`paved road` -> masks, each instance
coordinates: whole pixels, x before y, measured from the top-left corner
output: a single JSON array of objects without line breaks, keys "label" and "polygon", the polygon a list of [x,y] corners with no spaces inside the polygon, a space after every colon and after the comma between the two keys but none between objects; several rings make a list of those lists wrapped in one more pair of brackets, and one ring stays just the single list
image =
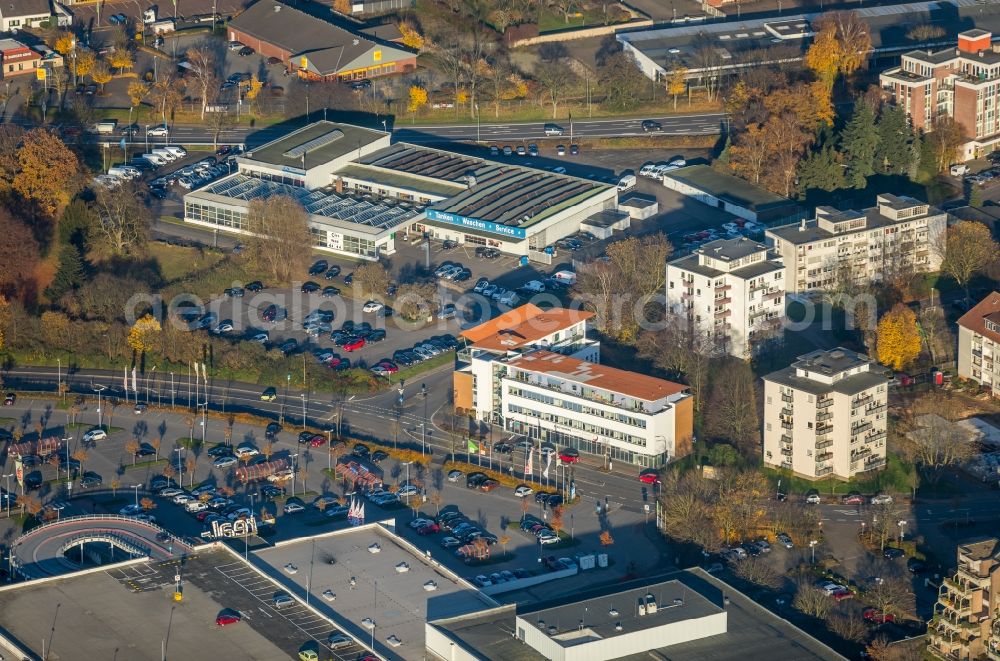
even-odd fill
[{"label": "paved road", "polygon": [[[532,123],[437,125],[422,126],[402,125],[395,127],[394,139],[415,143],[431,143],[473,141],[492,142],[533,140],[545,138],[543,121]],[[652,135],[643,132],[641,124],[644,118],[577,120],[571,122],[561,120],[557,123],[565,130],[562,138],[566,140],[588,137],[614,137]],[[718,134],[721,130],[726,117],[720,113],[691,115],[675,115],[650,118],[662,124],[662,134],[679,135]],[[219,141],[224,144],[239,144],[260,145],[284,135],[295,123],[288,123],[261,129],[234,128],[222,131]],[[198,125],[173,125],[168,141],[179,144],[212,143],[215,135],[210,128]],[[95,135],[90,138],[96,142],[109,140]],[[164,138],[150,139],[150,144],[163,142]],[[116,142],[120,139],[116,136],[109,141]],[[135,141],[145,143],[145,139]]]}]

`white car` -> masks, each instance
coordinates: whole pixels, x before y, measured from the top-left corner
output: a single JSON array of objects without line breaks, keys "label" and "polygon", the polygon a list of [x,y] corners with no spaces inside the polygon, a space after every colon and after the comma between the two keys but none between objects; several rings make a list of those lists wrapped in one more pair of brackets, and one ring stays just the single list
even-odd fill
[{"label": "white car", "polygon": [[415,486],[411,485],[406,485],[399,489],[397,493],[398,497],[405,497],[417,495],[419,491]]},{"label": "white car", "polygon": [[172,498],[172,503],[180,505],[194,500],[194,497],[186,493],[182,493],[177,495]]},{"label": "white car", "polygon": [[184,506],[186,511],[189,513],[196,513],[207,510],[209,506],[205,503],[197,500],[187,501]]},{"label": "white car", "polygon": [[286,503],[283,508],[283,514],[292,514],[304,511],[305,507],[301,504],[294,502]]},{"label": "white car", "polygon": [[639,172],[639,176],[646,178],[654,178],[657,165],[651,163],[643,166],[642,167]]},{"label": "white car", "polygon": [[461,471],[456,469],[449,472],[447,476],[448,481],[452,482],[456,482],[461,479],[465,474]]},{"label": "white car", "polygon": [[172,487],[161,490],[159,493],[160,496],[166,498],[172,498],[179,495],[184,493],[182,489]]},{"label": "white car", "polygon": [[408,524],[412,529],[418,529],[435,523],[429,519],[423,518],[416,518]]},{"label": "white car", "polygon": [[525,485],[521,485],[514,490],[514,495],[518,497],[523,498],[527,496],[531,495],[535,492],[532,488]]},{"label": "white car", "polygon": [[147,128],[146,135],[152,137],[166,137],[168,134],[168,127],[164,126],[155,126],[148,129]]},{"label": "white car", "polygon": [[87,432],[83,435],[82,440],[86,443],[90,443],[106,439],[108,434],[104,430],[99,428],[95,428]]},{"label": "white car", "polygon": [[892,504],[893,500],[892,496],[885,494],[880,494],[871,498],[871,505]]},{"label": "white car", "polygon": [[363,308],[363,312],[368,313],[374,313],[379,311],[383,309],[383,304],[376,301],[368,301]]},{"label": "white car", "polygon": [[246,445],[242,445],[237,447],[234,453],[238,458],[241,458],[253,456],[260,454],[259,450],[252,446]]}]

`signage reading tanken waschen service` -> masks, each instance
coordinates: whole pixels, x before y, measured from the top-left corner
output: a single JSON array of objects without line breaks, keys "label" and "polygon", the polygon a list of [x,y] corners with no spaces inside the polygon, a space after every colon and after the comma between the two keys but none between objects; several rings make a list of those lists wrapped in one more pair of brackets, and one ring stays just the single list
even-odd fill
[{"label": "signage reading tanken waschen service", "polygon": [[449,213],[428,209],[426,213],[427,220],[437,221],[515,238],[522,239],[526,237],[526,231],[522,228],[512,227],[491,222]]}]

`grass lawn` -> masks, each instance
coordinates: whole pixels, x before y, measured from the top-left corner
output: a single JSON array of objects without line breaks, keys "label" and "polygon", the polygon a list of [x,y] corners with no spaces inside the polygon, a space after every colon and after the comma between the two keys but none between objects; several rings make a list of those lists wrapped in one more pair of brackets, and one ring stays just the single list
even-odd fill
[{"label": "grass lawn", "polygon": [[149,243],[148,248],[149,255],[158,263],[162,277],[167,282],[171,282],[187,276],[193,272],[202,271],[213,268],[225,257],[221,251],[173,245],[156,241]]},{"label": "grass lawn", "polygon": [[602,26],[606,23],[603,12],[599,9],[587,9],[570,14],[568,18],[558,11],[543,10],[540,14],[538,24],[540,34],[576,28]]},{"label": "grass lawn", "polygon": [[761,467],[762,472],[776,490],[779,479],[783,492],[791,494],[804,494],[813,488],[825,495],[839,496],[855,491],[868,495],[880,493],[901,494],[912,494],[911,477],[917,472],[914,466],[889,453],[886,468],[881,471],[856,477],[846,481],[834,479],[808,480],[792,475],[790,471]]},{"label": "grass lawn", "polygon": [[152,460],[134,463],[134,465],[130,463],[122,465],[125,471],[144,469],[160,465],[164,465],[168,462],[167,458],[161,458]]}]

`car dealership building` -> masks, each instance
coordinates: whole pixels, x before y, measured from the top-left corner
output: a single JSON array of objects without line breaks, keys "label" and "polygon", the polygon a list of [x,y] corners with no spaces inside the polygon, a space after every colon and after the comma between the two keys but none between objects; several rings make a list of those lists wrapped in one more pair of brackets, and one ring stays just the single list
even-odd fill
[{"label": "car dealership building", "polygon": [[253,199],[283,194],[299,201],[310,215],[309,222],[318,250],[370,259],[395,253],[395,240],[405,233],[416,233],[430,238],[493,247],[507,254],[548,262],[546,247],[575,232],[592,217],[617,209],[617,191],[614,186],[510,163],[490,160],[406,143],[393,143],[389,133],[346,124],[317,121],[237,157],[238,172],[184,195],[184,221],[238,234],[246,231],[246,210]]}]

